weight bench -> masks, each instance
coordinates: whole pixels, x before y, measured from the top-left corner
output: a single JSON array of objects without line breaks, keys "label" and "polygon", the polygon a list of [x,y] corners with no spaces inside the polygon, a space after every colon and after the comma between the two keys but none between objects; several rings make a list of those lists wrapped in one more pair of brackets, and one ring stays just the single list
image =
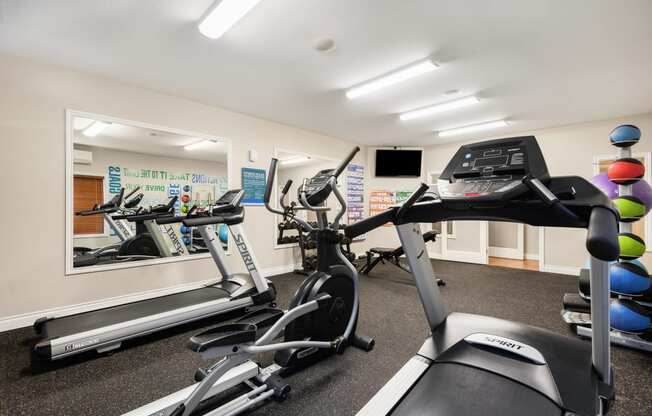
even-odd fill
[{"label": "weight bench", "polygon": [[[404,250],[402,246],[395,248],[376,247],[369,249],[366,253],[366,263],[361,268],[359,274],[368,275],[378,263],[385,264],[386,261],[403,270],[408,273],[411,273],[409,267],[401,262],[401,258],[404,254]],[[435,241],[438,233],[434,231],[429,231],[423,234],[424,243]],[[442,279],[437,279],[437,284],[444,287],[445,283]]]}]

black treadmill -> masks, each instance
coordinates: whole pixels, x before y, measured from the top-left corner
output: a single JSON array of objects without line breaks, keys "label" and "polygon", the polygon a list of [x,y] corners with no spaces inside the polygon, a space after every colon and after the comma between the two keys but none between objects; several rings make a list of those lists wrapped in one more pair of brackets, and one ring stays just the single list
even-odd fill
[{"label": "black treadmill", "polygon": [[[550,177],[541,151],[533,135],[480,142],[462,146],[449,163],[437,183],[438,200],[418,202],[430,188],[425,183],[403,204],[347,227],[347,235],[352,238],[389,222],[395,224],[409,263],[431,332],[420,350],[359,412],[359,416],[399,415],[404,416],[585,416],[606,414],[614,397],[613,379],[610,363],[608,262],[618,258],[618,215],[607,196],[582,177]],[[482,220],[517,222],[531,225],[588,229],[586,247],[591,256],[591,313],[593,320],[593,344],[528,325],[491,317],[456,312],[447,313],[428,257],[418,223],[449,221]]]},{"label": "black treadmill", "polygon": [[[231,190],[224,194],[211,209],[200,214],[194,214],[183,221],[187,226],[197,226],[222,276],[216,283],[197,289],[73,315],[58,317],[44,317],[37,320],[33,326],[41,339],[32,349],[36,358],[48,360],[56,360],[89,350],[104,352],[119,348],[123,341],[194,321],[235,311],[245,311],[251,307],[263,307],[271,304],[275,297],[274,290],[262,276],[242,226],[244,211],[241,202],[244,192],[240,190]],[[201,221],[205,215],[219,216],[219,223],[226,224],[235,240],[240,242],[236,246],[241,255],[246,254],[248,274],[236,274],[229,270],[224,251],[211,225],[201,225]]]}]

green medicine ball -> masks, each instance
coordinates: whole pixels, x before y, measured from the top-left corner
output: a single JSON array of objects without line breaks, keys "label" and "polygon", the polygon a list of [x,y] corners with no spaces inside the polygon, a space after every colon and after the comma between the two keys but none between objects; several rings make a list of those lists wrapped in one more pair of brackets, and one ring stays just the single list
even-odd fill
[{"label": "green medicine ball", "polygon": [[633,222],[638,220],[644,216],[646,212],[646,208],[644,203],[639,199],[635,197],[631,196],[622,196],[617,198],[613,199],[613,202],[616,207],[617,208],[621,218],[619,219],[623,222]]},{"label": "green medicine ball", "polygon": [[620,249],[620,258],[624,260],[630,260],[635,259],[640,257],[644,254],[645,250],[645,244],[643,240],[638,236],[634,234],[630,233],[620,233],[618,237]]}]

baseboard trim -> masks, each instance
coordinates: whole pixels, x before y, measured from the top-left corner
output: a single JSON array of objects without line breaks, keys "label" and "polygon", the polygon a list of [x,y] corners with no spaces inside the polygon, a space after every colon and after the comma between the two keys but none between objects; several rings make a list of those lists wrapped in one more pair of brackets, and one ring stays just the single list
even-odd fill
[{"label": "baseboard trim", "polygon": [[534,260],[538,261],[539,260],[539,256],[538,254],[530,253],[525,253],[525,258],[528,260]]},{"label": "baseboard trim", "polygon": [[569,275],[578,276],[580,272],[581,267],[566,266],[554,265],[547,265],[545,264],[540,266],[540,271],[543,272]]},{"label": "baseboard trim", "polygon": [[491,257],[497,257],[513,259],[519,260],[523,260],[523,255],[519,250],[510,248],[500,247],[488,247],[488,255]]},{"label": "baseboard trim", "polygon": [[466,263],[482,264],[486,264],[486,258],[481,253],[475,252],[453,251],[449,250],[445,256],[439,255],[435,258],[443,260],[463,262]]},{"label": "baseboard trim", "polygon": [[[32,326],[35,320],[45,316],[52,317],[61,317],[119,305],[173,294],[199,288],[207,284],[213,283],[216,279],[205,280],[130,294],[124,295],[78,304],[52,308],[48,309],[4,317],[0,317],[0,332],[3,332],[24,327]],[[298,266],[294,264],[266,268],[261,270],[261,276],[266,277],[292,272]]]}]

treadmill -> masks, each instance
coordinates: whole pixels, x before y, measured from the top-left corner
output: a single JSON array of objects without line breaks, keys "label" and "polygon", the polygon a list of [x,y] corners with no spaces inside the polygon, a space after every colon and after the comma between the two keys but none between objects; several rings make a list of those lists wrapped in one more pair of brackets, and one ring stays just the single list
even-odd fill
[{"label": "treadmill", "polygon": [[[359,412],[359,416],[399,415],[404,416],[585,416],[606,414],[614,397],[613,377],[610,365],[608,262],[618,258],[618,216],[608,197],[583,178],[575,176],[551,177],[534,135],[486,141],[462,146],[449,163],[438,181],[438,198],[430,201],[418,201],[430,188],[425,183],[401,206],[396,206],[347,228],[347,235],[352,238],[390,222],[395,224],[409,263],[430,329],[430,335],[417,353]],[[582,228],[588,229],[586,247],[591,256],[591,313],[593,320],[592,344],[529,325],[486,316],[446,311],[427,253],[418,224],[450,220],[461,221],[469,220],[518,222],[536,226]]]},{"label": "treadmill", "polygon": [[[236,311],[246,312],[264,308],[273,304],[275,297],[274,288],[261,276],[259,267],[243,228],[244,210],[241,203],[245,191],[237,189],[226,192],[207,212],[197,214],[195,208],[183,222],[188,226],[196,226],[205,241],[211,255],[221,274],[221,278],[215,283],[197,289],[73,315],[57,317],[44,317],[37,320],[33,326],[42,339],[33,348],[34,357],[43,360],[57,360],[94,349],[101,353],[119,348],[124,341],[198,320]],[[203,225],[202,220],[206,215],[219,216],[219,222],[227,225],[247,270],[247,274],[235,274],[229,268],[225,253],[211,225]]]}]

